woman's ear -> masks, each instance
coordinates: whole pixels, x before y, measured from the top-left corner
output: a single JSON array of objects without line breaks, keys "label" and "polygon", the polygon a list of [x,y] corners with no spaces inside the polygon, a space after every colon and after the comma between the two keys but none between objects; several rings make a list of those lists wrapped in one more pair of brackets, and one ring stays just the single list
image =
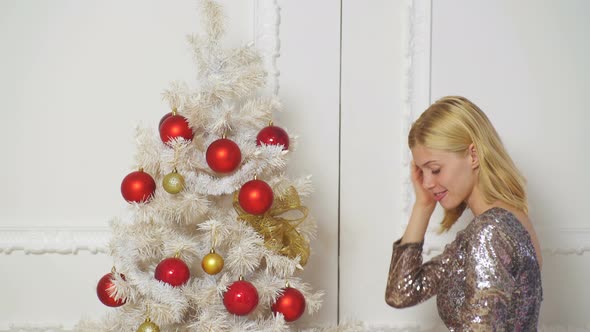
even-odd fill
[{"label": "woman's ear", "polygon": [[472,142],[468,147],[468,151],[470,156],[471,165],[473,169],[477,169],[479,166],[479,160],[476,147],[475,146]]}]

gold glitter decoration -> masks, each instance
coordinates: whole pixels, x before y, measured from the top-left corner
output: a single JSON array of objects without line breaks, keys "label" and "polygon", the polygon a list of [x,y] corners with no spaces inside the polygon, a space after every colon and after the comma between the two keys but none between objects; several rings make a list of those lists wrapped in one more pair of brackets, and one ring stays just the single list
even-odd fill
[{"label": "gold glitter decoration", "polygon": [[160,330],[159,326],[152,322],[151,321],[149,317],[139,326],[137,332],[160,332]]},{"label": "gold glitter decoration", "polygon": [[[289,187],[285,195],[275,200],[271,208],[262,215],[254,215],[246,213],[240,206],[238,200],[238,192],[234,193],[233,205],[238,214],[238,219],[248,222],[257,232],[263,236],[265,245],[269,249],[279,253],[290,258],[294,258],[300,256],[300,263],[303,267],[307,262],[310,254],[309,244],[295,228],[302,223],[308,215],[308,208],[302,205],[298,193],[294,187]],[[303,217],[291,219],[280,216],[291,211],[300,211]]]}]

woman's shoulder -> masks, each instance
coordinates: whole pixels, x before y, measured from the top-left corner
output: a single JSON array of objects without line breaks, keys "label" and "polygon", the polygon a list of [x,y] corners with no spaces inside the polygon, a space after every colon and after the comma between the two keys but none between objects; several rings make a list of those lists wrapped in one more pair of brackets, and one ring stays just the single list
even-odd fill
[{"label": "woman's shoulder", "polygon": [[465,229],[465,246],[466,254],[471,257],[474,261],[488,263],[493,261],[506,267],[515,275],[524,272],[533,275],[539,275],[542,262],[542,257],[539,255],[533,239],[530,235],[528,231],[518,218],[517,214],[501,207],[494,207],[475,217]]},{"label": "woman's shoulder", "polygon": [[470,224],[469,226],[480,229],[483,228],[488,228],[494,226],[498,227],[502,226],[500,230],[504,228],[509,228],[520,223],[518,219],[514,213],[502,207],[493,207],[476,216]]},{"label": "woman's shoulder", "polygon": [[526,231],[514,214],[506,209],[499,207],[492,207],[474,218],[466,228],[464,236],[467,240],[481,242],[481,244],[486,243],[495,243],[509,241],[519,241],[519,239],[527,235]]}]

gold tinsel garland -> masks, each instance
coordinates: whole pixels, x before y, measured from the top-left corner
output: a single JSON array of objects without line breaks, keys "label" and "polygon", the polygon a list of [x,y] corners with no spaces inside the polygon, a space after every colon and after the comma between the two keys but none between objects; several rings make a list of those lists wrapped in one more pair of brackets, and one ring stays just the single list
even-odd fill
[{"label": "gold tinsel garland", "polygon": [[[286,195],[274,200],[272,207],[262,215],[254,215],[246,213],[240,206],[238,200],[238,192],[234,192],[233,204],[235,209],[238,214],[238,219],[248,222],[264,239],[264,243],[267,248],[290,258],[300,257],[300,263],[303,267],[307,262],[310,254],[309,244],[295,228],[302,223],[308,215],[308,207],[302,206],[299,196],[295,188],[291,186],[287,190]],[[303,216],[299,218],[292,219],[279,216],[290,211],[299,211]]]}]

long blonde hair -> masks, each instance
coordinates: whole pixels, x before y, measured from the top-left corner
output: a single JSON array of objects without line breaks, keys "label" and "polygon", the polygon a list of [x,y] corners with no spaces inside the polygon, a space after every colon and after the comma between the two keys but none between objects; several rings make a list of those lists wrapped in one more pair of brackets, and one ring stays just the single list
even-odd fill
[{"label": "long blonde hair", "polygon": [[[486,203],[491,204],[499,200],[527,213],[528,209],[527,197],[525,189],[525,179],[518,170],[504,147],[498,134],[485,114],[473,103],[464,97],[456,96],[447,96],[438,100],[433,104],[413,123],[408,136],[408,142],[410,149],[419,144],[427,148],[465,154],[470,144],[474,144],[479,161],[478,185]],[[445,215],[441,225],[443,231],[448,231],[461,215],[467,206],[465,201],[457,207],[451,210],[445,209]]]}]

